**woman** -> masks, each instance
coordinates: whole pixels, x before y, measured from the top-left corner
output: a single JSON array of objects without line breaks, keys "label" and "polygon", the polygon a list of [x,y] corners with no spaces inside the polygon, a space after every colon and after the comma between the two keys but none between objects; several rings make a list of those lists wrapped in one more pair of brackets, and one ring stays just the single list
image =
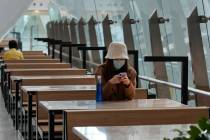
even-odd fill
[{"label": "woman", "polygon": [[109,46],[107,54],[105,57],[106,59],[105,63],[96,68],[96,76],[101,75],[103,91],[102,92],[103,100],[112,100],[129,100],[133,99],[135,95],[136,79],[136,72],[128,63],[128,59],[129,59],[126,46],[124,43],[116,42],[112,42]]}]

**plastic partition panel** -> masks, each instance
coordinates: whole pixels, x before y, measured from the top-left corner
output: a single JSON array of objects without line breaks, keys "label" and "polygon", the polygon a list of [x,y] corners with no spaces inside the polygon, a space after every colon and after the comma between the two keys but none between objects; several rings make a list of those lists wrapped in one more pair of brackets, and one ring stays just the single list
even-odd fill
[{"label": "plastic partition panel", "polygon": [[[163,48],[161,38],[161,36],[159,24],[159,19],[158,14],[156,9],[152,14],[149,19],[149,26],[150,36],[151,44],[152,56],[164,56]],[[154,62],[154,74],[157,79],[161,80],[168,81],[166,66],[164,62]],[[156,91],[157,93],[158,98],[169,98],[170,100],[170,91],[168,87],[163,85],[157,85]]]}]

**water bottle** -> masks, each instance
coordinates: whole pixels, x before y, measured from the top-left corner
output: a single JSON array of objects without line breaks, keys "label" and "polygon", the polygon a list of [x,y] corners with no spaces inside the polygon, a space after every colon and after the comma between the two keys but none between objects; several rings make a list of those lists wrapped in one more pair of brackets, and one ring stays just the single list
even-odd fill
[{"label": "water bottle", "polygon": [[101,102],[102,100],[102,84],[101,77],[99,74],[97,77],[96,91],[96,102]]}]

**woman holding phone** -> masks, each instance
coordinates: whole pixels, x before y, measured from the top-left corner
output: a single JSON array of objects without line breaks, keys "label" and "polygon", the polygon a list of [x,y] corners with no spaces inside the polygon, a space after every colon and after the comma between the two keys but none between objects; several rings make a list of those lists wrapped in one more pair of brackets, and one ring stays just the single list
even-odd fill
[{"label": "woman holding phone", "polygon": [[107,54],[105,57],[106,59],[105,63],[97,67],[95,72],[96,76],[99,75],[101,76],[102,85],[103,89],[102,93],[102,97],[104,101],[111,100],[111,101],[116,100],[129,100],[133,99],[135,95],[136,79],[136,72],[133,67],[131,67],[128,63],[128,59],[129,59],[126,45],[124,43],[118,42],[112,42],[109,46]]}]

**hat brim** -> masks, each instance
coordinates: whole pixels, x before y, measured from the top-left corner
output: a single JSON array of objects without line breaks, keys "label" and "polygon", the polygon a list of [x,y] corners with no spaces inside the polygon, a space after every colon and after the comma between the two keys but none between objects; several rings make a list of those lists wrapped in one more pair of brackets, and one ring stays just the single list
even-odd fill
[{"label": "hat brim", "polygon": [[129,57],[124,57],[126,56],[122,57],[111,57],[107,55],[106,54],[105,59],[127,59],[128,61]]}]

